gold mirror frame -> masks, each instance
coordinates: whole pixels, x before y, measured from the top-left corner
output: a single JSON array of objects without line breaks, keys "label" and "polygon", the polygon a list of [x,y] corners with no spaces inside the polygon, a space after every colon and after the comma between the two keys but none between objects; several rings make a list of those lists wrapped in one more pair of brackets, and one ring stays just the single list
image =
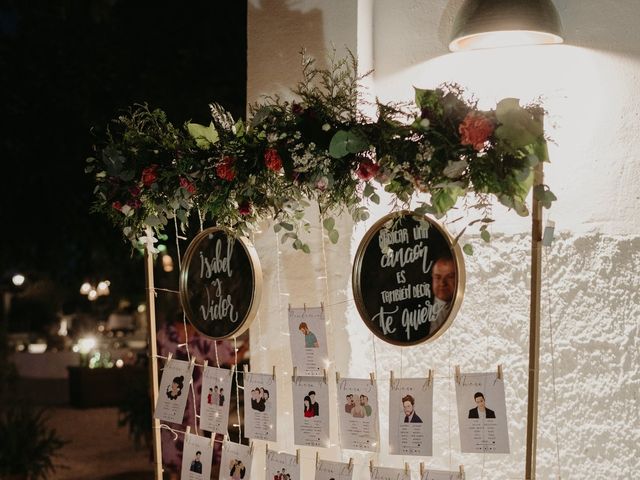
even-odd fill
[{"label": "gold mirror frame", "polygon": [[[433,341],[442,335],[451,325],[461,306],[465,292],[466,274],[464,262],[464,255],[458,243],[454,243],[453,239],[443,226],[432,218],[425,215],[420,215],[408,210],[398,211],[386,215],[380,219],[366,232],[357,249],[352,270],[352,287],[355,303],[360,316],[367,327],[374,335],[388,343],[398,346],[412,346]],[[405,216],[417,217],[426,221],[439,232],[446,241],[455,264],[457,276],[456,287],[450,311],[445,321],[434,334],[416,341],[402,342],[395,340],[391,340],[370,327],[371,319],[364,303],[362,292],[363,285],[360,278],[363,258],[367,248],[373,238],[388,221]]]},{"label": "gold mirror frame", "polygon": [[[202,334],[206,336],[217,340],[237,337],[246,331],[257,314],[262,293],[262,271],[257,253],[254,247],[248,239],[234,234],[234,232],[226,228],[220,227],[210,227],[197,234],[189,245],[185,253],[179,279],[179,296],[182,307],[190,323]],[[253,294],[251,298],[251,303],[244,318],[236,329],[224,336],[215,337],[201,331],[192,320],[193,314],[189,300],[188,280],[189,276],[189,272],[194,255],[203,239],[207,238],[209,234],[217,233],[222,232],[228,237],[232,237],[239,242],[248,258],[251,269],[252,279],[254,286]]]}]

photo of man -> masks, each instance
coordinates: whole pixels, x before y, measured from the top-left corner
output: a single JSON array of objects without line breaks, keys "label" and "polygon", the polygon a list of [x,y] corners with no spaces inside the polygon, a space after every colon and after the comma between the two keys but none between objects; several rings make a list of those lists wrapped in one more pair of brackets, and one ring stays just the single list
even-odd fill
[{"label": "photo of man", "polygon": [[494,411],[486,407],[484,395],[480,392],[476,392],[474,396],[474,400],[477,406],[469,410],[468,418],[472,419],[485,418],[496,418]]},{"label": "photo of man", "polygon": [[353,409],[355,406],[355,402],[353,394],[346,395],[345,411],[347,414],[351,414]]},{"label": "photo of man", "polygon": [[195,457],[195,458],[191,463],[190,467],[190,471],[195,473],[202,474],[201,452],[202,451],[197,451]]},{"label": "photo of man", "polygon": [[304,336],[305,348],[318,348],[319,344],[317,338],[314,333],[310,331],[306,322],[301,322],[299,326],[299,330]]},{"label": "photo of man", "polygon": [[364,410],[365,414],[367,417],[371,416],[372,412],[372,408],[369,404],[369,400],[367,395],[361,395],[360,397],[360,401],[361,405]]},{"label": "photo of man", "polygon": [[421,419],[415,412],[415,400],[412,395],[406,394],[402,399],[402,403],[405,416],[404,419],[404,423],[422,423]]}]

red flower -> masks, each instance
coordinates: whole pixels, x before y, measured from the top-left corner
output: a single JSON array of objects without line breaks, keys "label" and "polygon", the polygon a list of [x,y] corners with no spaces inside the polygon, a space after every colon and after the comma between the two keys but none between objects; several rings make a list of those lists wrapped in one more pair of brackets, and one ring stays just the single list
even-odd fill
[{"label": "red flower", "polygon": [[142,203],[137,199],[131,199],[133,200],[129,200],[127,203],[128,206],[134,209],[137,209],[141,207],[142,205]]},{"label": "red flower", "polygon": [[157,179],[157,170],[158,166],[154,164],[147,167],[142,171],[142,182],[145,187],[151,186]]},{"label": "red flower", "polygon": [[235,177],[236,173],[233,167],[235,162],[235,158],[230,156],[224,156],[222,161],[216,168],[216,172],[217,176],[223,179],[228,181],[232,181]]},{"label": "red flower", "polygon": [[356,171],[356,175],[363,181],[367,181],[374,177],[377,173],[380,168],[380,166],[369,159],[363,159],[360,163]]},{"label": "red flower", "polygon": [[190,182],[185,178],[181,176],[180,181],[180,187],[185,189],[186,190],[191,194],[195,194],[196,192],[196,188],[194,184]]},{"label": "red flower", "polygon": [[243,201],[239,206],[238,210],[241,215],[244,216],[250,215],[252,212],[252,206],[250,202],[248,201]]},{"label": "red flower", "polygon": [[273,171],[277,172],[282,169],[282,160],[278,153],[275,149],[267,149],[264,154],[264,161],[267,168]]},{"label": "red flower", "polygon": [[139,187],[137,186],[133,186],[128,189],[131,196],[135,198],[138,197],[141,191]]},{"label": "red flower", "polygon": [[469,112],[459,126],[459,131],[461,138],[461,143],[464,145],[471,145],[475,150],[479,151],[483,148],[485,143],[493,133],[495,127],[493,122],[487,117],[481,113],[477,112]]},{"label": "red flower", "polygon": [[112,207],[118,211],[121,211],[122,207],[122,206],[121,202],[117,201],[116,201],[112,203]]}]

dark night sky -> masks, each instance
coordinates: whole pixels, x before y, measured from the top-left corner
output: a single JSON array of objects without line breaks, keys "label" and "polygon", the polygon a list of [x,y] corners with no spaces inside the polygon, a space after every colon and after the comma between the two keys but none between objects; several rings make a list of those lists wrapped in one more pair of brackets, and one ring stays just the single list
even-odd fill
[{"label": "dark night sky", "polygon": [[22,1],[0,1],[0,90],[2,109],[0,152],[2,164],[0,222],[2,226],[1,271],[4,283],[15,269],[25,271],[31,278],[52,279],[58,289],[69,291],[72,297],[85,277],[93,275],[111,278],[116,291],[134,290],[139,293],[145,282],[141,261],[130,258],[131,250],[118,231],[104,219],[89,213],[92,186],[90,177],[84,174],[85,157],[92,155],[92,127],[99,133],[119,111],[136,102],[148,102],[150,106],[163,108],[176,126],[189,119],[207,123],[209,102],[216,101],[231,110],[235,116],[243,116],[246,92],[246,1],[218,1],[160,2],[137,0],[68,0]]}]

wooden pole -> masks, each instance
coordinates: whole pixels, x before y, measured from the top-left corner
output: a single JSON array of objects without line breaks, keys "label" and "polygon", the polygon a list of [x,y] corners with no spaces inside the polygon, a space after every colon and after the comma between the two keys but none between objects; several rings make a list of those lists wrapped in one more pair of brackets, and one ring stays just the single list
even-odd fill
[{"label": "wooden pole", "polygon": [[157,351],[156,330],[155,297],[154,275],[153,264],[153,256],[146,248],[145,253],[146,304],[149,348],[149,373],[150,379],[149,383],[150,389],[153,435],[154,476],[156,480],[162,480],[163,469],[162,464],[161,436],[160,429],[160,421],[154,417],[155,407],[157,400],[159,387],[158,382],[158,368]]},{"label": "wooden pole", "polygon": [[[537,431],[538,405],[539,368],[540,334],[541,275],[542,261],[542,203],[532,194],[532,239],[531,262],[530,328],[528,394],[526,452],[525,480],[535,480],[536,470]],[[539,163],[534,167],[534,174],[533,187],[543,184],[543,162],[541,158]]]}]

